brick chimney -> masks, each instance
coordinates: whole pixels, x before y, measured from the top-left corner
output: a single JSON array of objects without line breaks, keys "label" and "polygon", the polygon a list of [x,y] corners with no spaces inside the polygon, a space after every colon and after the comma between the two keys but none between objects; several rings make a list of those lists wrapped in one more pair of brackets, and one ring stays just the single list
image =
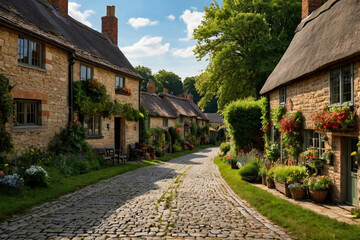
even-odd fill
[{"label": "brick chimney", "polygon": [[302,0],[302,20],[309,16],[312,12],[319,8],[322,4],[322,0]]},{"label": "brick chimney", "polygon": [[49,3],[53,5],[55,9],[59,11],[63,16],[68,16],[68,0],[47,0]]},{"label": "brick chimney", "polygon": [[163,88],[163,93],[168,94],[168,89],[167,88]]},{"label": "brick chimney", "polygon": [[154,81],[150,79],[147,84],[147,92],[150,93],[155,93],[155,82]]},{"label": "brick chimney", "polygon": [[114,45],[117,45],[118,33],[118,20],[115,16],[115,6],[107,6],[107,15],[103,17],[102,18],[102,33],[108,36]]}]

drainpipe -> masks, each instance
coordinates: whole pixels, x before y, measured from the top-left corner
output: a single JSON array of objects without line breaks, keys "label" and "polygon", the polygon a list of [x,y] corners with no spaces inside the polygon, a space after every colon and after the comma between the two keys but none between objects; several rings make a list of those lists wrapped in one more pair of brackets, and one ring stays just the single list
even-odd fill
[{"label": "drainpipe", "polygon": [[69,63],[69,120],[69,125],[73,123],[74,121],[74,112],[73,108],[74,104],[74,99],[73,82],[73,66],[75,63],[75,54],[73,53],[70,54]]},{"label": "drainpipe", "polygon": [[[141,89],[142,81],[144,80],[140,80],[139,83],[139,91],[138,106],[140,112],[141,106]],[[141,127],[143,126],[140,126],[141,124],[139,120],[139,144],[142,136],[141,135]]]}]

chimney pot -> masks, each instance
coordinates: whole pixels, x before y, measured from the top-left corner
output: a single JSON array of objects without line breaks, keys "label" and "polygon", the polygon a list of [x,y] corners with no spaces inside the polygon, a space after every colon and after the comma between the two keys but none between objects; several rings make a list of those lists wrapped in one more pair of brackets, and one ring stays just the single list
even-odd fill
[{"label": "chimney pot", "polygon": [[168,94],[168,89],[167,88],[163,88],[163,92],[166,94]]},{"label": "chimney pot", "polygon": [[102,18],[102,33],[108,36],[112,42],[113,44],[117,45],[118,33],[118,20],[115,16],[115,6],[107,6],[107,15],[103,17]]},{"label": "chimney pot", "polygon": [[314,11],[320,7],[321,7],[322,3],[322,0],[302,0],[302,20],[306,18]]}]

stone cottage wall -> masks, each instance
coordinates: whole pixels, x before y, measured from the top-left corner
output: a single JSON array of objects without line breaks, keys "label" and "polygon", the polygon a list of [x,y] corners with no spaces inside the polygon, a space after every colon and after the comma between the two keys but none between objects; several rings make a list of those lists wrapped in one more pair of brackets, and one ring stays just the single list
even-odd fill
[{"label": "stone cottage wall", "polygon": [[[286,105],[287,111],[294,111],[301,110],[305,119],[305,124],[304,129],[314,129],[314,124],[312,120],[314,113],[319,112],[325,105],[330,103],[330,98],[329,79],[330,69],[326,69],[303,79],[287,85],[286,88]],[[332,200],[336,202],[344,202],[346,198],[346,166],[344,148],[345,145],[343,137],[358,137],[359,133],[358,128],[354,131],[350,132],[344,132],[328,133],[329,139],[326,145],[326,149],[332,149],[335,155],[335,160],[333,166],[325,165],[324,170],[324,174],[329,176],[332,180],[334,184],[330,192]],[[360,65],[359,59],[355,59],[353,62],[354,66],[354,107],[357,115],[359,116],[360,112],[359,106],[360,100],[360,87],[359,83],[360,79],[359,75]],[[270,108],[273,109],[279,106],[279,90],[277,89],[269,93],[270,104]],[[359,122],[357,118],[357,126]]]},{"label": "stone cottage wall", "polygon": [[[107,92],[111,97],[112,100],[122,104],[129,103],[135,108],[139,110],[139,80],[133,79],[129,77],[125,77],[125,87],[131,89],[131,95],[129,96],[115,93],[115,76],[123,76],[114,72],[97,67],[77,61],[74,66],[74,80],[76,81],[80,79],[80,65],[82,64],[93,67],[93,78],[99,81],[106,86]],[[102,135],[105,137],[98,139],[87,139],[88,143],[94,147],[99,148],[110,147],[114,147],[114,117],[108,119],[102,119]],[[122,146],[126,153],[128,150],[128,145],[139,141],[139,122],[125,120],[123,116],[119,115],[117,117],[122,117],[122,126],[121,130],[122,138]],[[107,127],[109,124],[109,130]]]},{"label": "stone cottage wall", "polygon": [[168,127],[164,127],[163,124],[163,118],[161,117],[150,117],[150,127],[151,129],[155,128],[159,128],[168,129],[170,127],[175,127],[175,119],[171,118],[168,118]]},{"label": "stone cottage wall", "polygon": [[[43,42],[45,66],[45,69],[39,69],[28,66],[19,65],[17,60],[18,50],[18,32],[0,26],[0,72],[9,79],[12,85],[15,85],[12,94],[14,98],[20,98],[40,101],[41,126],[25,127],[14,126],[11,120],[7,127],[11,134],[15,151],[20,152],[32,145],[37,148],[45,149],[55,134],[62,128],[66,127],[68,120],[68,53],[63,50],[49,44]],[[40,42],[42,39],[34,39]],[[27,37],[23,34],[20,35]]]}]

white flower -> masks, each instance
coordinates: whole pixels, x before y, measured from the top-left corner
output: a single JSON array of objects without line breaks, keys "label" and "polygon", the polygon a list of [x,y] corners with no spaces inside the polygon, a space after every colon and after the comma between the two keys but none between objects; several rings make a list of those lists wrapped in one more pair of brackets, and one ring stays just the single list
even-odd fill
[{"label": "white flower", "polygon": [[25,174],[33,176],[38,174],[39,173],[44,173],[46,178],[48,177],[48,173],[40,166],[36,166],[32,165],[30,168],[25,171]]}]

